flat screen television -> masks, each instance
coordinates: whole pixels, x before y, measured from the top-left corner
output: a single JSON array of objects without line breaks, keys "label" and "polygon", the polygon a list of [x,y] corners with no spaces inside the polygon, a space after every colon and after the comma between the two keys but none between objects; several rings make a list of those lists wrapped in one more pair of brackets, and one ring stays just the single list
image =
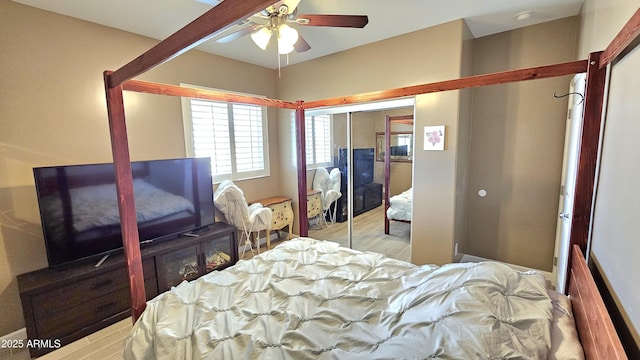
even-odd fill
[{"label": "flat screen television", "polygon": [[374,148],[357,148],[353,150],[353,166],[354,172],[353,177],[354,187],[372,183],[374,179],[374,175],[375,153]]},{"label": "flat screen television", "polygon": [[[113,163],[46,167],[33,168],[35,182],[49,266],[53,267],[78,260],[120,250],[122,246],[122,238]],[[210,157],[132,162],[133,187],[140,242],[142,244],[173,238],[180,234],[206,227],[214,222],[214,208]]]},{"label": "flat screen television", "polygon": [[393,156],[408,156],[408,145],[400,145],[396,146],[390,146],[390,155]]}]

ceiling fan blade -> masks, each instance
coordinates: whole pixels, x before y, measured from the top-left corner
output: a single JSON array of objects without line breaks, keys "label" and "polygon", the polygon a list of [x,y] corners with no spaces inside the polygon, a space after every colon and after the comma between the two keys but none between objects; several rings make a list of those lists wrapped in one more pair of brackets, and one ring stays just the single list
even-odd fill
[{"label": "ceiling fan blade", "polygon": [[252,26],[241,29],[226,35],[220,38],[215,40],[215,42],[220,43],[228,43],[235,40],[247,35],[248,35],[258,30],[263,26],[261,25],[255,25],[257,26]]},{"label": "ceiling fan blade", "polygon": [[304,38],[299,34],[298,39],[294,45],[294,48],[297,53],[305,52],[311,48],[310,46]]},{"label": "ceiling fan blade", "polygon": [[307,26],[317,26],[338,27],[363,28],[368,22],[368,16],[364,15],[333,15],[311,14],[300,14],[295,21],[300,25]]}]

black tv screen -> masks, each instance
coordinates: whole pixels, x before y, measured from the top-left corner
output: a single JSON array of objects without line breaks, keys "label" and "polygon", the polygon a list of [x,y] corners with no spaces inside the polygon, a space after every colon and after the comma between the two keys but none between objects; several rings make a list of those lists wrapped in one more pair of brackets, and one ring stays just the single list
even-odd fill
[{"label": "black tv screen", "polygon": [[[113,163],[47,167],[33,168],[49,267],[122,249],[122,239]],[[132,162],[133,187],[140,243],[162,240],[212,224],[214,220],[214,208],[210,157]]]},{"label": "black tv screen", "polygon": [[358,186],[368,184],[374,181],[374,173],[375,153],[374,148],[357,148],[353,150],[354,186]]},{"label": "black tv screen", "polygon": [[390,146],[390,155],[393,156],[408,156],[408,145],[401,145],[397,146]]}]

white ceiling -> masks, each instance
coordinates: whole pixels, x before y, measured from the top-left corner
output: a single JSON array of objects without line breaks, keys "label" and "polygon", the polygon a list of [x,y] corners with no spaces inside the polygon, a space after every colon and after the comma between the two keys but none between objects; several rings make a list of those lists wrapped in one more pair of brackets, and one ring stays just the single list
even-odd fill
[{"label": "white ceiling", "polygon": [[[475,38],[578,14],[584,0],[370,0],[301,0],[298,9],[298,14],[333,14],[368,15],[369,22],[364,29],[294,26],[311,46],[310,51],[281,56],[281,65],[299,63],[362,45],[459,19],[465,19]],[[112,0],[108,1],[88,0],[13,0],[20,3],[161,40],[167,37],[217,4],[218,0]],[[212,40],[200,45],[198,49],[222,56],[270,68],[278,68],[278,57],[275,46],[269,46],[265,52],[255,46],[248,35],[229,43],[219,43]],[[516,21],[516,15],[529,10],[532,14],[527,20]]]}]

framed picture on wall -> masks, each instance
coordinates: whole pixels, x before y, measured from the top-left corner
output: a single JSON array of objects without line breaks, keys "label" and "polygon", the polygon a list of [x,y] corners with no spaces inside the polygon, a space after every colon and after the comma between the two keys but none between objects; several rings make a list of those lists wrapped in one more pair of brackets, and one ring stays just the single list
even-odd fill
[{"label": "framed picture on wall", "polygon": [[430,150],[441,151],[445,151],[445,128],[444,124],[439,126],[424,126],[424,150],[428,151]]}]

